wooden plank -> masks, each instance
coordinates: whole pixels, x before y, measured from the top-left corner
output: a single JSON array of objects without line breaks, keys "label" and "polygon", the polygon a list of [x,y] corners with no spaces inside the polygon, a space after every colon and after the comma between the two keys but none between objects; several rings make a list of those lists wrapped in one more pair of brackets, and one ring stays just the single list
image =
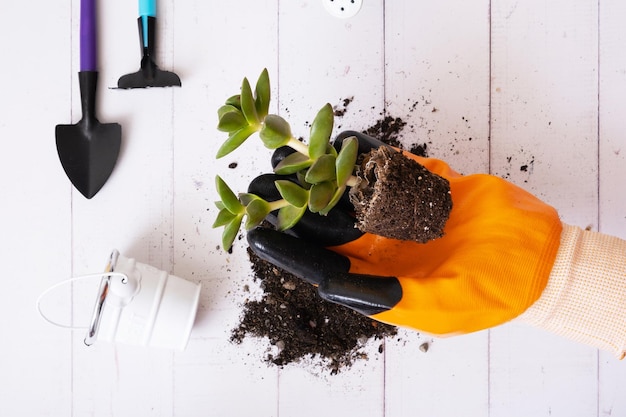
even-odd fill
[{"label": "wooden plank", "polygon": [[623,52],[623,46],[626,39],[626,30],[620,22],[626,15],[626,7],[622,2],[606,0],[600,4],[600,102],[599,149],[600,203],[600,228],[602,232],[626,238],[626,197],[625,193],[618,191],[624,189],[620,184],[626,170],[626,155],[624,133],[626,129],[626,122],[620,110],[626,101],[626,58]]},{"label": "wooden plank", "polygon": [[283,368],[280,372],[278,397],[279,401],[279,415],[296,415],[313,417],[323,415],[345,415],[349,412],[361,416],[383,416],[385,412],[384,369],[384,363],[385,357],[378,352],[381,341],[371,340],[361,351],[367,355],[367,359],[356,360],[350,368],[342,368],[338,374],[332,374],[315,360],[305,359],[302,364],[295,364]]},{"label": "wooden plank", "polygon": [[[403,140],[406,145],[426,143],[429,156],[445,160],[455,169],[466,174],[489,171],[489,1],[471,2],[456,1],[443,3],[429,2],[387,2],[385,10],[385,54],[386,60],[385,85],[386,108],[391,116],[403,118],[407,123]],[[471,335],[435,340],[415,332],[406,332],[398,343],[386,343],[385,415],[396,416],[430,415],[435,416],[462,415],[487,415],[488,404],[488,331]],[[422,343],[429,343],[430,349],[425,354],[419,348]]]},{"label": "wooden plank", "polygon": [[493,172],[529,190],[558,209],[564,221],[584,227],[591,225],[597,227],[597,41],[597,3],[545,2],[538,0],[531,3],[501,2],[492,7],[492,132],[491,163]]},{"label": "wooden plank", "polygon": [[626,369],[622,360],[621,363],[612,353],[601,351],[599,357],[599,364],[598,409],[598,415],[602,417],[608,417],[623,414],[626,409],[626,401],[622,394],[624,390],[621,389],[626,378]]},{"label": "wooden plank", "polygon": [[74,342],[77,347],[74,357],[74,384],[72,392],[73,402],[73,412],[77,415],[91,415],[95,416],[118,415],[122,416],[143,415],[171,416],[173,407],[173,382],[172,367],[173,353],[167,350],[149,349],[142,347],[115,345],[99,342],[90,347],[80,346],[85,334],[77,334]]},{"label": "wooden plank", "polygon": [[[523,187],[558,209],[563,221],[573,224],[597,226],[597,58],[598,4],[582,1],[536,1],[528,2],[503,1],[492,5],[492,33],[491,38],[492,60],[492,122],[491,166],[493,172]],[[595,415],[597,408],[597,354],[595,350],[563,340],[545,332],[512,325],[507,325],[491,332],[490,345],[490,415],[579,416]]]},{"label": "wooden plank", "polygon": [[[348,19],[338,19],[326,12],[321,2],[293,1],[280,3],[279,13],[279,111],[290,123],[295,136],[308,139],[310,124],[320,108],[327,103],[345,110],[344,115],[336,119],[335,131],[365,129],[380,117],[379,113],[383,107],[383,1],[366,1],[357,15]],[[280,372],[279,410],[281,415],[315,416],[320,415],[345,415],[380,416],[383,412],[383,400],[384,362],[376,350],[378,345],[369,347],[370,361],[359,363],[335,376],[324,376],[323,371],[297,365],[287,367]],[[350,103],[344,106],[344,100]]]},{"label": "wooden plank", "polygon": [[455,169],[464,174],[487,172],[489,167],[489,1],[474,2],[470,5],[460,0],[445,4],[412,2],[394,2],[386,4],[385,38],[386,42],[385,57],[386,109],[391,116],[403,118],[407,123],[405,139],[408,143],[426,143],[429,155],[446,161]]},{"label": "wooden plank", "polygon": [[431,416],[484,415],[488,407],[488,366],[489,355],[487,331],[478,333],[448,338],[434,338],[411,331],[402,331],[397,339],[387,343],[385,347],[386,355],[385,406],[386,416]]},{"label": "wooden plank", "polygon": [[172,415],[178,417],[192,417],[200,415],[239,416],[261,415],[271,417],[278,417],[278,388],[277,379],[278,369],[274,367],[270,368],[266,365],[259,362],[258,353],[263,350],[262,345],[252,340],[248,340],[234,348],[227,339],[220,337],[200,338],[196,336],[185,352],[176,354],[174,372],[174,394],[176,399]]},{"label": "wooden plank", "polygon": [[[32,5],[24,2],[3,3],[0,19],[3,64],[0,68],[0,77],[3,81],[0,109],[0,134],[4,148],[0,155],[0,188],[2,192],[0,255],[3,271],[0,286],[0,331],[2,335],[0,346],[0,416],[71,415],[71,332],[49,325],[38,314],[35,306],[38,296],[49,287],[69,277],[71,253],[69,182],[57,157],[54,128],[55,124],[70,123],[71,86],[75,79],[70,66],[70,5],[47,3],[38,5],[37,13],[32,13]],[[50,319],[71,323],[69,297],[69,286],[45,299],[42,305]]]},{"label": "wooden plank", "polygon": [[594,416],[597,412],[597,353],[595,349],[573,343],[561,337],[536,329],[516,324],[508,324],[492,332],[490,355],[490,415],[495,416],[519,417],[526,416]]},{"label": "wooden plank", "polygon": [[263,362],[263,355],[268,345],[266,340],[246,339],[241,346],[229,342],[231,330],[237,327],[245,299],[260,295],[259,284],[254,282],[246,251],[245,235],[236,241],[231,254],[221,248],[221,229],[211,229],[218,211],[213,203],[218,199],[215,189],[215,177],[219,174],[237,192],[243,192],[252,178],[269,168],[268,152],[255,137],[231,154],[217,161],[214,156],[227,135],[217,130],[217,110],[229,96],[239,93],[242,80],[246,76],[253,85],[264,67],[268,67],[274,88],[274,101],[277,96],[277,29],[278,1],[240,2],[209,2],[198,0],[176,3],[174,48],[175,66],[183,78],[183,87],[175,95],[173,124],[176,132],[174,155],[174,272],[179,276],[201,283],[203,287],[197,319],[187,351],[176,355],[174,363],[174,416],[216,415],[258,415],[277,416],[277,385],[278,371]]},{"label": "wooden plank", "polygon": [[[176,64],[184,76],[184,87],[178,91],[175,100],[174,126],[177,132],[191,132],[176,135],[174,160],[175,208],[175,274],[202,282],[208,288],[202,293],[201,315],[210,321],[199,323],[198,336],[222,336],[223,330],[214,320],[222,309],[230,310],[231,321],[236,320],[240,307],[235,304],[243,301],[243,286],[251,281],[251,272],[245,249],[245,240],[236,240],[232,253],[226,253],[221,247],[221,229],[212,229],[217,212],[214,202],[218,199],[215,189],[215,178],[219,173],[235,192],[243,192],[256,174],[269,170],[269,154],[257,138],[252,138],[233,153],[219,160],[215,159],[216,152],[228,135],[217,130],[217,109],[231,96],[239,93],[242,80],[246,76],[253,85],[264,67],[269,67],[275,95],[277,91],[276,63],[277,39],[277,5],[270,2],[259,2],[249,6],[249,13],[242,15],[238,6],[224,3],[210,4],[199,1],[177,6],[177,27],[185,26],[190,30],[179,33],[176,39]],[[232,304],[229,300],[231,292],[239,292],[241,296]],[[225,42],[224,36],[229,33],[240,34]],[[257,46],[253,48],[248,47],[253,39]],[[197,16],[194,20],[188,22],[188,16]]]},{"label": "wooden plank", "polygon": [[383,103],[383,10],[382,1],[364,2],[359,14],[349,19],[336,18],[325,11],[321,2],[308,2],[302,1],[281,3],[280,12],[279,65],[278,69],[280,90],[279,101],[279,113],[289,120],[295,135],[308,139],[310,124],[321,107],[328,103],[343,111],[343,115],[335,118],[335,133],[345,130],[364,130],[380,119]]},{"label": "wooden plank", "polygon": [[[605,0],[600,2],[599,37],[599,89],[599,124],[599,231],[626,239],[626,196],[623,191],[623,180],[626,176],[626,141],[624,137],[626,126],[622,110],[626,104],[626,55],[623,50],[626,43],[626,28],[623,23],[626,18],[626,5],[620,1]],[[599,416],[612,416],[626,414],[626,402],[621,389],[626,382],[626,369],[623,362],[618,361],[611,353],[601,352],[599,364]]]}]

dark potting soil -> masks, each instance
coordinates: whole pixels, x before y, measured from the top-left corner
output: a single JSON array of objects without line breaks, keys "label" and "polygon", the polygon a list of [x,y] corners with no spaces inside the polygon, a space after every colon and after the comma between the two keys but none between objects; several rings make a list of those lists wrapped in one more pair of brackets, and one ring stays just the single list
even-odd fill
[{"label": "dark potting soil", "polygon": [[[239,325],[231,332],[231,342],[241,343],[245,337],[268,338],[274,352],[265,354],[265,361],[269,364],[280,366],[311,360],[329,370],[330,374],[335,374],[351,366],[355,361],[368,359],[364,346],[368,341],[379,340],[380,344],[377,353],[382,353],[384,349],[383,339],[397,334],[397,328],[371,319],[343,306],[325,301],[318,295],[315,287],[261,259],[248,248],[248,254],[254,274],[254,280],[259,282],[263,293],[260,299],[246,301]],[[400,133],[406,124],[402,119],[386,116],[364,132],[390,145],[402,148],[400,141]],[[425,156],[426,144],[413,147],[411,151],[421,156]],[[343,100],[343,112],[352,99]]]},{"label": "dark potting soil", "polygon": [[364,131],[363,133],[378,139],[383,142],[391,146],[397,147],[401,147],[402,145],[400,141],[401,136],[400,135],[406,124],[404,120],[398,117],[393,117],[389,115],[385,115],[373,125]]},{"label": "dark potting soil", "polygon": [[362,156],[357,171],[358,180],[356,185],[350,189],[349,195],[355,209],[358,228],[362,231],[393,239],[408,240],[424,243],[443,236],[443,230],[449,216],[452,205],[449,181],[429,171],[419,163],[388,147],[379,147]]},{"label": "dark potting soil", "polygon": [[[405,149],[405,145],[401,142],[402,136],[401,134],[407,123],[402,118],[385,115],[373,125],[362,132],[387,144],[401,149]],[[427,143],[419,144],[416,143],[409,146],[406,150],[418,156],[427,157]]]},{"label": "dark potting soil", "polygon": [[[398,331],[395,327],[378,322],[340,305],[326,301],[320,298],[315,287],[261,259],[248,248],[248,253],[255,276],[255,280],[259,280],[263,295],[260,300],[249,300],[245,305],[244,314],[238,327],[232,331],[231,341],[241,343],[246,336],[267,337],[270,343],[277,348],[278,353],[267,353],[265,360],[269,363],[282,366],[308,358],[318,361],[333,374],[353,364],[355,360],[368,358],[362,349],[365,342],[371,339],[379,340],[387,336],[395,335]],[[378,352],[383,350],[382,342]]]}]

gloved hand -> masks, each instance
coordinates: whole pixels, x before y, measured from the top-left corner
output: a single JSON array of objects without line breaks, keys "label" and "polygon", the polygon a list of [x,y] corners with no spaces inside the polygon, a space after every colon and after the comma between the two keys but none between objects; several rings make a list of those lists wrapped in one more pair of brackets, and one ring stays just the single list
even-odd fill
[{"label": "gloved hand", "polygon": [[[409,327],[437,335],[447,335],[472,332],[497,325],[516,317],[538,298],[546,284],[558,246],[561,224],[555,210],[521,189],[497,177],[486,175],[461,176],[440,161],[407,154],[431,171],[449,180],[453,207],[442,238],[424,244],[390,239],[360,232],[355,227],[349,203],[344,202],[325,217],[310,213],[294,228],[292,236],[271,230],[258,229],[248,232],[250,247],[261,257],[318,286],[319,294],[325,299],[343,304],[383,322]],[[278,199],[273,186],[275,175],[257,177],[251,184],[249,191],[270,200]],[[355,132],[345,132],[336,141],[352,135],[359,137],[360,152],[382,143]]]},{"label": "gloved hand", "polygon": [[[498,177],[482,174],[461,176],[440,160],[406,154],[431,171],[447,179],[450,183],[453,207],[442,237],[424,244],[408,241],[399,241],[361,232],[355,228],[350,204],[346,199],[325,217],[310,212],[288,233],[259,228],[248,231],[248,240],[251,247],[260,257],[316,285],[321,298],[345,305],[382,322],[416,329],[423,332],[441,336],[469,333],[499,325],[524,314],[528,322],[557,332],[564,326],[574,332],[565,336],[576,338],[579,333],[589,334],[589,330],[576,327],[591,306],[581,306],[581,311],[564,319],[554,312],[565,311],[558,303],[575,304],[581,297],[577,294],[569,294],[573,299],[563,300],[561,296],[573,277],[561,268],[554,278],[553,267],[558,256],[566,258],[565,265],[574,261],[569,243],[567,253],[560,253],[563,227],[556,210],[522,189]],[[582,341],[614,350],[618,355],[624,350],[625,334],[626,267],[616,274],[622,277],[621,299],[616,302],[621,309],[619,341],[607,341],[603,335]],[[273,185],[276,175],[268,174],[255,178],[248,190],[271,201],[280,198]],[[358,132],[344,132],[336,140],[337,147],[345,137],[358,136],[361,153],[383,144]],[[548,301],[541,297],[549,282],[556,282],[563,276],[562,282],[552,289]],[[626,260],[626,242],[618,249]],[[282,157],[278,151],[275,163]],[[608,291],[598,296],[605,297]]]}]

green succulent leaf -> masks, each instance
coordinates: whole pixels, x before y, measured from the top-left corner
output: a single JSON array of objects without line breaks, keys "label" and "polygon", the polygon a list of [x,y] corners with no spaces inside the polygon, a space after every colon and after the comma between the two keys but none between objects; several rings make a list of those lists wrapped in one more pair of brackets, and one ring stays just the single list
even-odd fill
[{"label": "green succulent leaf", "polygon": [[255,101],[256,112],[259,120],[263,120],[267,116],[269,111],[270,97],[270,84],[269,75],[267,69],[264,69],[258,79],[255,88],[255,92],[256,96]]},{"label": "green succulent leaf", "polygon": [[246,206],[256,199],[260,199],[261,197],[251,193],[241,193],[237,196],[239,200],[243,206]]},{"label": "green succulent leaf", "polygon": [[325,207],[319,211],[320,216],[321,215],[326,215],[337,205],[346,189],[346,188],[345,184],[344,186],[339,186],[335,191],[331,199]]},{"label": "green succulent leaf", "polygon": [[358,154],[358,141],[356,137],[349,137],[343,141],[341,150],[338,155],[336,161],[336,179],[339,187],[344,186],[353,174]]},{"label": "green succulent leaf", "polygon": [[335,182],[328,181],[316,184],[311,187],[309,200],[308,205],[310,211],[314,213],[320,212],[322,210],[328,205],[332,198],[337,188]]},{"label": "green succulent leaf", "polygon": [[302,187],[303,188],[308,190],[311,188],[312,184],[310,184],[305,181],[305,177],[306,171],[302,170],[296,172],[296,177],[297,181]]},{"label": "green succulent leaf", "polygon": [[244,207],[234,193],[221,177],[216,176],[216,187],[218,194],[225,209],[234,215],[243,214],[244,212]]},{"label": "green succulent leaf", "polygon": [[245,227],[246,230],[249,230],[259,225],[271,211],[269,203],[259,197],[251,200],[246,206],[246,211],[247,217]]},{"label": "green succulent leaf", "polygon": [[336,157],[338,156],[338,152],[337,151],[332,144],[329,143],[327,147],[326,154],[335,156]]},{"label": "green succulent leaf", "polygon": [[238,94],[230,97],[226,100],[225,105],[231,105],[236,108],[240,110],[241,110],[241,96],[242,95]]},{"label": "green succulent leaf", "polygon": [[301,208],[302,207],[306,207],[309,196],[309,191],[304,189],[298,185],[290,181],[286,180],[276,180],[275,183],[276,187],[283,199],[293,206]]},{"label": "green succulent leaf", "polygon": [[278,163],[274,169],[274,173],[281,175],[289,175],[298,172],[311,166],[313,161],[307,156],[303,154],[298,152],[294,152],[286,157],[280,162]]},{"label": "green succulent leaf", "polygon": [[277,115],[270,114],[266,116],[262,127],[259,133],[259,135],[265,146],[270,149],[276,149],[287,144],[292,137],[291,128],[287,121],[283,118]]},{"label": "green succulent leaf", "polygon": [[248,124],[241,110],[231,105],[225,105],[218,109],[218,130],[226,132],[233,132],[239,130],[244,127],[248,125]]},{"label": "green succulent leaf", "polygon": [[258,126],[248,125],[236,131],[231,133],[228,138],[221,146],[218,150],[216,157],[218,159],[230,153],[240,146],[247,139],[253,134],[258,131]]},{"label": "green succulent leaf", "polygon": [[305,181],[311,184],[316,184],[336,179],[336,173],[335,164],[336,158],[332,155],[322,155],[314,162],[308,170],[305,176]]},{"label": "green succulent leaf", "polygon": [[307,206],[305,205],[304,207],[288,206],[283,207],[279,210],[277,218],[277,224],[276,226],[279,231],[283,231],[288,229],[294,226],[302,217],[306,211]]},{"label": "green succulent leaf", "polygon": [[331,105],[328,103],[322,107],[317,114],[311,126],[309,144],[309,155],[311,159],[315,159],[326,153],[333,127],[334,121],[334,112]]},{"label": "green succulent leaf", "polygon": [[231,213],[231,212],[224,208],[219,211],[219,212],[212,226],[214,228],[220,227],[225,225],[233,220],[233,218],[237,216]]},{"label": "green succulent leaf", "polygon": [[230,250],[239,230],[240,229],[243,217],[243,213],[240,213],[233,218],[230,222],[225,225],[222,235],[222,245],[225,250]]},{"label": "green succulent leaf", "polygon": [[230,104],[225,104],[220,107],[217,109],[218,119],[221,119],[224,114],[232,111],[236,111],[240,112],[242,111],[238,108]]},{"label": "green succulent leaf", "polygon": [[259,121],[256,110],[255,101],[251,88],[250,84],[247,78],[244,78],[241,89],[241,109],[245,117],[249,124],[254,125],[259,123]]}]

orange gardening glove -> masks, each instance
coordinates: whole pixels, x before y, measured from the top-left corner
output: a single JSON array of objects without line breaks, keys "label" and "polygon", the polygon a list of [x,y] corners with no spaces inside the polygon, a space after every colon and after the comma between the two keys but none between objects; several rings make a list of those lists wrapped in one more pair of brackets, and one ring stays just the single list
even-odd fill
[{"label": "orange gardening glove", "polygon": [[[382,322],[416,329],[439,336],[469,333],[502,324],[520,315],[539,298],[547,283],[559,247],[562,225],[556,210],[524,190],[498,177],[487,175],[459,175],[443,162],[435,159],[419,157],[406,153],[430,171],[447,179],[450,183],[453,207],[442,237],[424,244],[408,241],[399,241],[361,232],[355,228],[350,204],[339,205],[326,217],[310,213],[288,233],[258,228],[247,233],[250,246],[260,257],[318,286],[318,292],[323,298],[345,305]],[[270,200],[279,198],[272,184],[277,176],[270,174],[256,178],[249,190]],[[381,143],[357,132],[344,132],[337,140],[354,135],[358,137],[361,153]]]}]

